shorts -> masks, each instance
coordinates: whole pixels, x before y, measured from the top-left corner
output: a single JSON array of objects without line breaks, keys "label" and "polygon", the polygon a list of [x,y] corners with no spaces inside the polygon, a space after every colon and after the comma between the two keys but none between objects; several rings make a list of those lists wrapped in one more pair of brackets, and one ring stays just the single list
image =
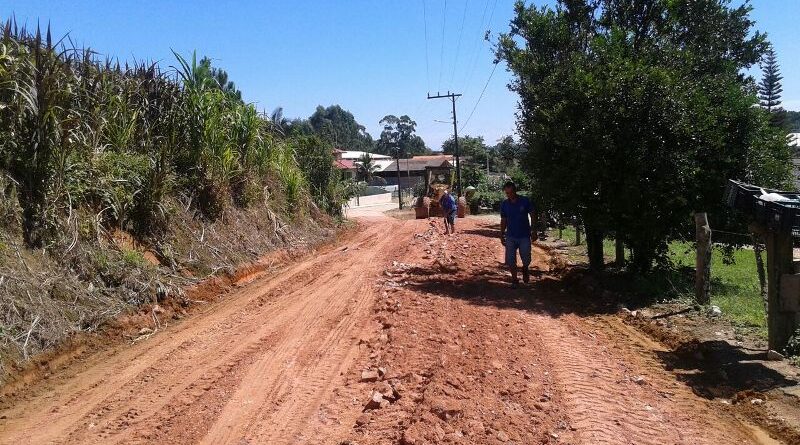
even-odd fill
[{"label": "shorts", "polygon": [[453,210],[446,214],[446,219],[448,223],[449,224],[453,226],[454,226],[457,215],[457,210]]},{"label": "shorts", "polygon": [[523,266],[526,267],[530,265],[531,261],[531,241],[530,237],[517,238],[513,237],[506,237],[505,252],[505,261],[508,266],[516,266],[516,253],[519,249],[519,255],[522,261]]}]

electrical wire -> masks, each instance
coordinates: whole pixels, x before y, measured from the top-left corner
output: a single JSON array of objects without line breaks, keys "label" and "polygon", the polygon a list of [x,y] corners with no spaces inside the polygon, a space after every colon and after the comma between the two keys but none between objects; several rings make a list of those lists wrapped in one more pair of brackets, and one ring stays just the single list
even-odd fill
[{"label": "electrical wire", "polygon": [[450,82],[450,88],[453,88],[453,84],[454,78],[459,56],[462,39],[465,20],[469,3],[469,0],[466,0],[464,6],[462,17],[462,21],[460,26],[457,46],[453,64]]},{"label": "electrical wire", "polygon": [[439,68],[440,66],[439,78],[437,87],[437,91],[441,89],[441,80],[444,67],[443,64],[444,47],[445,39],[446,24],[447,10],[447,0],[445,0],[444,3],[443,17],[442,32],[441,46],[440,55],[440,63]]},{"label": "electrical wire", "polygon": [[474,106],[465,122],[461,125],[460,132],[466,127],[478,106],[488,86],[499,63],[495,63],[490,75],[485,84]]},{"label": "electrical wire", "polygon": [[426,4],[426,0],[422,0],[423,6],[424,31],[425,43],[425,50],[426,72],[426,85],[429,92],[430,89],[430,80],[429,57],[429,46],[428,42],[427,21]]},{"label": "electrical wire", "polygon": [[[469,87],[477,66],[478,57],[479,51],[477,44],[474,54],[473,62],[463,86],[462,91],[466,92]],[[486,31],[482,33],[477,37],[480,39],[481,34],[485,36],[487,32],[491,30],[492,22],[497,3],[497,0],[494,1],[488,22],[486,22]],[[479,45],[480,40],[476,41]],[[482,30],[483,28],[483,20],[482,23]],[[488,7],[488,0],[486,5]],[[485,9],[484,12],[485,15]]]},{"label": "electrical wire", "polygon": [[[467,67],[470,67],[465,72],[464,80],[471,77],[472,73],[477,65],[478,51],[481,38],[481,32],[484,28],[484,24],[490,0],[486,0],[483,10],[479,26],[475,38],[472,51],[472,56],[471,60],[467,63]],[[466,87],[466,83],[465,81],[464,87]]]}]

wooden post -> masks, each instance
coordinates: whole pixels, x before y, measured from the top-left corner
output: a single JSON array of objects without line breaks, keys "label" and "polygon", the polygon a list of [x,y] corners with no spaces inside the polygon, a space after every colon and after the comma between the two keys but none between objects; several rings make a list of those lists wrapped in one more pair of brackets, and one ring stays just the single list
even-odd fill
[{"label": "wooden post", "polygon": [[710,303],[710,281],[711,259],[712,248],[711,239],[711,230],[707,218],[707,214],[703,212],[694,214],[696,230],[696,263],[695,286],[695,299],[700,304],[706,304]]},{"label": "wooden post", "polygon": [[767,314],[768,326],[768,340],[769,348],[778,351],[782,350],[785,346],[797,327],[796,313],[786,309],[782,303],[782,299],[797,298],[797,296],[787,295],[781,295],[781,279],[784,274],[794,274],[793,259],[793,247],[791,231],[776,231],[768,230],[766,234],[768,290],[768,310]]}]

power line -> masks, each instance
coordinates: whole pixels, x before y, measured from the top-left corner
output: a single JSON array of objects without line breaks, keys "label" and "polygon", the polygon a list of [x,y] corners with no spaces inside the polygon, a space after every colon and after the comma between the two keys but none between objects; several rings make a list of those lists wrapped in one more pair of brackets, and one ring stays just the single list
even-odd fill
[{"label": "power line", "polygon": [[[485,26],[489,29],[478,35],[478,39],[476,43],[472,64],[469,71],[464,83],[463,90],[467,90],[469,86],[476,69],[477,65],[479,50],[479,44],[481,35],[485,36],[487,32],[491,29],[492,22],[497,3],[497,0],[495,0],[493,4],[489,19]],[[482,17],[481,26],[482,32],[484,28],[483,19]],[[487,0],[486,6],[487,8],[489,0]],[[484,16],[485,18],[486,8],[484,10]]]},{"label": "power line", "polygon": [[469,3],[469,0],[466,0],[464,6],[464,10],[463,10],[461,26],[460,27],[457,48],[454,59],[450,82],[450,86],[452,87],[454,78],[461,45],[464,25],[467,11]]},{"label": "power line", "polygon": [[461,127],[462,133],[466,126],[469,122],[474,113],[484,94],[490,82],[497,67],[499,63],[495,63],[490,75],[485,84],[475,104],[468,117],[462,125]]},{"label": "power line", "polygon": [[445,40],[446,21],[447,13],[447,0],[445,0],[444,3],[443,17],[442,32],[441,46],[440,55],[440,66],[439,64],[440,69],[439,78],[438,82],[437,89],[441,89],[441,80],[444,66],[443,65],[444,44]]},{"label": "power line", "polygon": [[425,45],[425,50],[426,72],[426,76],[427,88],[430,89],[430,79],[429,60],[428,47],[429,47],[428,43],[427,22],[426,4],[426,0],[422,0],[423,6],[424,29]]},{"label": "power line", "polygon": [[471,69],[464,72],[467,74],[464,77],[465,81],[469,77],[471,77],[471,72],[475,70],[478,55],[478,51],[481,38],[480,39],[481,33],[484,27],[484,24],[490,0],[486,0],[478,29],[479,32],[476,34],[472,52],[472,56],[471,61],[467,62],[467,67],[471,67]]}]

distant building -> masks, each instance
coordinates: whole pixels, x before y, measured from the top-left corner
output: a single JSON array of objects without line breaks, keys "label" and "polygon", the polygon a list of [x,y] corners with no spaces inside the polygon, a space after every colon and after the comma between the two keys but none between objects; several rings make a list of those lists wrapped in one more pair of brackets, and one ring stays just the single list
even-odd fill
[{"label": "distant building", "polygon": [[788,136],[789,144],[794,150],[792,156],[794,182],[796,190],[800,190],[800,133],[790,133]]},{"label": "distant building", "polygon": [[[399,159],[400,181],[400,185],[402,189],[411,188],[425,181],[425,176],[426,168],[436,168],[443,167],[450,168],[454,167],[455,163],[453,155],[440,155],[417,156],[407,159]],[[376,175],[384,178],[389,185],[397,185],[398,181],[398,161],[393,159],[384,168],[376,173]]]},{"label": "distant building", "polygon": [[337,150],[341,152],[341,158],[350,160],[357,161],[367,153],[373,160],[392,159],[392,157],[385,155],[360,151],[353,151]]},{"label": "distant building", "polygon": [[357,175],[357,171],[358,167],[353,160],[344,158],[343,154],[347,152],[335,148],[333,152],[334,156],[334,165],[341,173],[343,178],[348,179],[355,179]]}]

